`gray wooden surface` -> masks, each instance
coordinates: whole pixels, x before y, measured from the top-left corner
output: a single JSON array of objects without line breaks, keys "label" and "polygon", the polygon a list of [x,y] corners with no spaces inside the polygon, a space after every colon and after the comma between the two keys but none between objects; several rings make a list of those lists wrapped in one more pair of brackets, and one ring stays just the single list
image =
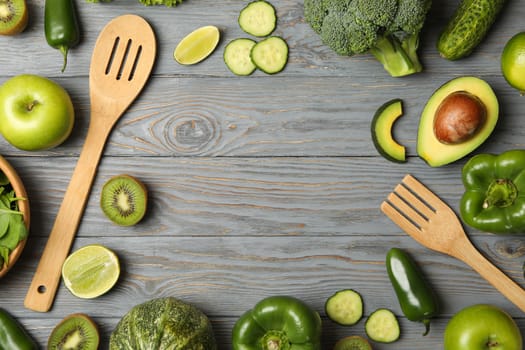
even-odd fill
[{"label": "gray wooden surface", "polygon": [[[30,0],[30,24],[24,33],[15,37],[0,37],[0,83],[17,74],[30,73],[51,77],[67,89],[76,107],[76,124],[72,136],[60,147],[44,152],[21,152],[0,139],[0,153],[13,164],[26,184],[32,209],[32,228],[27,247],[17,265],[0,283],[1,305],[21,321],[44,348],[51,329],[64,317],[77,311],[89,314],[100,326],[103,350],[117,322],[132,306],[155,297],[174,296],[198,306],[211,318],[221,350],[231,348],[231,329],[238,316],[265,296],[286,294],[301,298],[322,314],[324,349],[330,349],[338,338],[353,334],[364,335],[364,320],[376,307],[389,307],[401,318],[402,338],[394,344],[373,344],[375,349],[440,349],[447,320],[461,308],[476,303],[491,303],[509,311],[524,331],[524,314],[463,263],[418,245],[379,211],[379,204],[407,172],[415,175],[457,211],[462,189],[460,174],[465,159],[441,168],[429,168],[415,153],[419,114],[431,93],[450,78],[475,74],[491,83],[500,101],[501,112],[496,131],[477,152],[496,152],[523,147],[525,98],[509,87],[501,76],[499,59],[505,42],[514,34],[524,29],[525,5],[517,0],[510,0],[488,36],[471,57],[453,63],[440,58],[435,48],[437,36],[459,1],[434,1],[421,41],[420,56],[426,71],[409,77],[392,79],[371,56],[341,57],[327,49],[304,21],[301,0],[274,0],[279,18],[276,34],[284,36],[290,46],[290,61],[284,72],[272,77],[256,71],[251,77],[236,77],[227,70],[221,57],[225,44],[235,38],[244,36],[237,24],[237,16],[246,1],[189,0],[177,8],[145,7],[132,0],[117,0],[109,4],[91,4],[76,0],[83,33],[81,43],[70,52],[68,69],[60,74],[61,54],[46,45],[43,30],[43,0]],[[77,299],[61,285],[51,312],[39,313],[24,309],[23,301],[86,135],[89,118],[88,75],[91,53],[99,32],[110,19],[127,12],[142,15],[154,26],[158,41],[158,59],[149,84],[112,131],[73,248],[96,242],[114,249],[122,260],[122,275],[114,290],[94,300]],[[422,337],[422,325],[405,320],[385,272],[384,260],[387,249],[396,246],[407,250],[417,259],[441,300],[442,313],[433,321],[430,335]],[[101,186],[110,176],[127,172],[143,180],[151,192],[146,220],[131,228],[116,227],[104,217],[98,205]],[[377,107],[390,98],[403,98],[406,112],[395,126],[396,138],[408,148],[408,164],[394,164],[379,156],[370,140],[370,120]],[[524,287],[525,242],[521,236],[498,236],[466,229],[479,250]],[[191,30],[210,23],[219,27],[223,36],[217,50],[206,61],[191,67],[178,65],[171,56],[176,45]],[[366,317],[356,326],[346,328],[330,323],[322,308],[327,297],[342,288],[354,288],[364,296]]]}]

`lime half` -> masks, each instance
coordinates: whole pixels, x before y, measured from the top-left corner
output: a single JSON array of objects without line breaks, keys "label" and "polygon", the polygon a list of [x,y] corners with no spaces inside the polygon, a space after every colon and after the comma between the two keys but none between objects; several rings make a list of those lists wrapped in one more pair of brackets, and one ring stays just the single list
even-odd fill
[{"label": "lime half", "polygon": [[520,32],[512,37],[506,44],[503,50],[501,58],[501,67],[504,77],[510,85],[519,91],[523,96],[525,93],[525,32]]},{"label": "lime half", "polygon": [[175,49],[174,52],[174,57],[177,62],[183,65],[191,65],[200,62],[206,58],[215,50],[220,38],[220,32],[218,28],[210,25],[201,27],[195,30],[182,39]]},{"label": "lime half", "polygon": [[80,298],[89,299],[97,297],[107,292],[114,286],[118,279],[120,274],[120,265],[117,255],[111,250],[101,245],[95,244],[85,246],[77,250],[68,256],[62,267],[62,276],[65,284],[72,294]]}]

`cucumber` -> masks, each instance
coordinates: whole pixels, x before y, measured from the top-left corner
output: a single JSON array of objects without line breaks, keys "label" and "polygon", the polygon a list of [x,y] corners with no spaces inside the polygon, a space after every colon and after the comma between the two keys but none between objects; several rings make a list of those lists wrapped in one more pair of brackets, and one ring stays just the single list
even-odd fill
[{"label": "cucumber", "polygon": [[344,326],[348,326],[356,324],[363,316],[363,303],[361,295],[356,291],[348,289],[338,291],[327,299],[325,303],[325,311],[328,317],[333,321]]},{"label": "cucumber", "polygon": [[437,47],[441,56],[449,60],[455,60],[466,57],[480,44],[496,19],[506,1],[507,0],[462,0],[453,16],[446,26],[438,40]]},{"label": "cucumber", "polygon": [[268,1],[261,0],[251,2],[242,9],[238,18],[238,24],[242,30],[251,35],[258,37],[262,37],[270,35],[275,30],[277,18],[275,9]]},{"label": "cucumber", "polygon": [[224,51],[223,58],[226,65],[234,74],[242,76],[246,76],[252,74],[256,68],[255,64],[252,62],[250,54],[252,49],[256,44],[254,40],[247,38],[239,38],[233,40],[227,44]]},{"label": "cucumber", "polygon": [[285,40],[278,36],[271,36],[257,43],[251,50],[251,60],[259,69],[268,74],[274,74],[283,70],[287,63],[288,57],[288,46]]},{"label": "cucumber", "polygon": [[393,137],[392,132],[395,121],[403,115],[403,107],[401,99],[394,99],[384,103],[376,112],[372,120],[371,126],[372,140],[377,151],[385,158],[393,162],[400,163],[406,162],[406,148],[398,143]]},{"label": "cucumber", "polygon": [[368,318],[365,324],[365,332],[370,339],[377,342],[386,343],[391,343],[399,339],[400,335],[400,328],[399,323],[395,315],[391,310],[385,308],[381,308],[374,311]]}]

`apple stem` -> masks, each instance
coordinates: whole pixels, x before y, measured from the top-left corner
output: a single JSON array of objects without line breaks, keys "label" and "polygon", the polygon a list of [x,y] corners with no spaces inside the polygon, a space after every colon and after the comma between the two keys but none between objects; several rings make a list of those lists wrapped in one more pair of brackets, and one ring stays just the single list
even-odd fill
[{"label": "apple stem", "polygon": [[27,111],[29,111],[29,112],[33,110],[33,109],[38,103],[39,102],[35,100],[31,102],[27,105]]}]

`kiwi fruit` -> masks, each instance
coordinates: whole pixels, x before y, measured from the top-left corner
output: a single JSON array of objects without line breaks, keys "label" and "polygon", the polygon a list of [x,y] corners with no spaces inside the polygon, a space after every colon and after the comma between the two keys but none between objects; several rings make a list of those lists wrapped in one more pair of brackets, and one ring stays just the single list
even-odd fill
[{"label": "kiwi fruit", "polygon": [[133,176],[124,174],[115,176],[108,180],[103,186],[100,199],[100,206],[105,215],[113,222],[122,226],[129,226],[137,224],[141,220],[145,214],[147,206],[147,190],[144,184]]},{"label": "kiwi fruit", "polygon": [[80,313],[76,313],[68,316],[61,321],[53,330],[48,340],[47,350],[97,350],[100,342],[100,338],[97,325],[90,317],[85,314]]},{"label": "kiwi fruit", "polygon": [[357,335],[349,336],[342,339],[337,342],[332,350],[372,350],[371,346],[367,339]]},{"label": "kiwi fruit", "polygon": [[14,35],[22,32],[25,28],[28,22],[28,10],[26,0],[0,0],[0,35]]}]

